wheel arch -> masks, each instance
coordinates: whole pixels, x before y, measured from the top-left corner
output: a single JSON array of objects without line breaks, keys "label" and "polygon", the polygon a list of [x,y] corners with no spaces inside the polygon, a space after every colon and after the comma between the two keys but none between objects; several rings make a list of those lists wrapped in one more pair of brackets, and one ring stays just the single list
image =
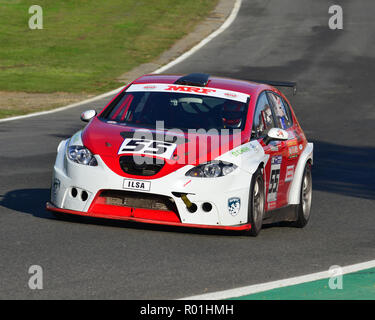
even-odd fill
[{"label": "wheel arch", "polygon": [[294,175],[293,180],[290,187],[288,197],[288,203],[291,204],[299,204],[300,202],[300,195],[302,179],[306,163],[310,163],[312,166],[313,162],[313,143],[308,143],[304,150],[300,156],[300,157],[297,164]]},{"label": "wheel arch", "polygon": [[264,187],[264,193],[266,196],[266,172],[265,168],[266,164],[263,160],[259,165],[257,170],[260,169],[261,169],[263,177]]}]

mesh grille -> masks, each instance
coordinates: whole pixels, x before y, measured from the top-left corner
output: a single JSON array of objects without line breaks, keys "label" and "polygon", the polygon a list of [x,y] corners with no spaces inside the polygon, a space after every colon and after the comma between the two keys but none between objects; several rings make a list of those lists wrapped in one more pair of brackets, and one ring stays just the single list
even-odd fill
[{"label": "mesh grille", "polygon": [[172,211],[178,213],[174,200],[170,197],[152,194],[137,193],[125,191],[120,191],[104,190],[99,196],[105,198],[106,204],[111,205],[128,207],[137,208],[147,209],[168,211]]}]

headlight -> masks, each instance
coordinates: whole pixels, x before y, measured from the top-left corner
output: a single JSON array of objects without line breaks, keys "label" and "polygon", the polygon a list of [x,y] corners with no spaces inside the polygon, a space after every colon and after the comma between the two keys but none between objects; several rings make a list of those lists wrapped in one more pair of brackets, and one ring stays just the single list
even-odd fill
[{"label": "headlight", "polygon": [[196,177],[209,178],[213,178],[227,175],[234,171],[237,167],[237,166],[231,163],[226,162],[222,161],[211,161],[205,164],[199,165],[189,170],[185,175],[187,176]]},{"label": "headlight", "polygon": [[90,151],[86,148],[83,146],[72,145],[74,146],[69,146],[67,150],[67,155],[70,160],[76,163],[83,164],[83,165],[96,166],[98,165],[97,161]]}]

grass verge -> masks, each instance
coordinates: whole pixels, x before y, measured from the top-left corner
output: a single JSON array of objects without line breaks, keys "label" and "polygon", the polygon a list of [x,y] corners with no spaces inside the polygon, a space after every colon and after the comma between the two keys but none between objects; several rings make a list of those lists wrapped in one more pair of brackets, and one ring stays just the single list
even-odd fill
[{"label": "grass verge", "polygon": [[[31,30],[28,25],[31,15],[28,11],[30,6],[37,3],[29,0],[0,0],[0,92],[45,93],[63,92],[70,93],[98,94],[121,86],[115,79],[138,65],[151,61],[172,46],[174,42],[190,32],[198,22],[205,18],[217,3],[217,0],[109,0],[104,1],[86,0],[62,0],[58,1],[38,0],[37,4],[43,8],[43,30]],[[0,101],[0,117],[13,115],[10,107],[4,108]],[[23,110],[18,110],[13,114],[23,114]]]}]

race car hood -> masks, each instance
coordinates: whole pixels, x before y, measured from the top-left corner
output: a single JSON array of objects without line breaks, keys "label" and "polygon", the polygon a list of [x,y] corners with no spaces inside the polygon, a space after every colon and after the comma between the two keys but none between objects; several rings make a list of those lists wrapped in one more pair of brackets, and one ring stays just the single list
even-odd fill
[{"label": "race car hood", "polygon": [[[127,156],[148,157],[161,160],[164,164],[162,168],[157,174],[150,176],[142,176],[142,179],[155,179],[166,175],[186,165],[198,165],[214,159],[240,145],[250,140],[243,133],[227,134],[221,135],[202,132],[184,132],[181,130],[158,130],[126,126],[116,123],[110,123],[94,118],[86,128],[82,131],[82,140],[84,145],[95,155],[99,155],[106,165],[113,171],[122,176],[133,176],[126,173],[120,163],[120,159]],[[144,138],[145,143],[138,143]]]}]

